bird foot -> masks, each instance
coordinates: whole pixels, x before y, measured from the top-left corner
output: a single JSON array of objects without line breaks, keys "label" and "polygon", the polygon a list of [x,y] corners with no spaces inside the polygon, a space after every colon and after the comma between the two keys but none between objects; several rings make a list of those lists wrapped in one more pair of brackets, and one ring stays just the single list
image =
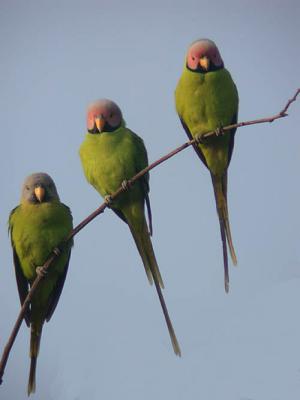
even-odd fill
[{"label": "bird foot", "polygon": [[104,198],[104,202],[106,203],[107,207],[110,207],[112,204],[112,200],[111,195],[106,195]]},{"label": "bird foot", "polygon": [[61,252],[61,250],[57,247],[56,246],[53,250],[53,252],[57,257],[60,256]]},{"label": "bird foot", "polygon": [[215,135],[217,136],[221,136],[225,134],[225,132],[222,126],[220,125],[215,131]]},{"label": "bird foot", "polygon": [[36,273],[38,276],[45,277],[47,275],[47,271],[45,270],[44,266],[38,266],[36,269]]},{"label": "bird foot", "polygon": [[122,184],[121,185],[123,190],[126,191],[130,189],[131,185],[132,185],[130,181],[126,180],[123,180]]},{"label": "bird foot", "polygon": [[196,135],[195,135],[194,139],[197,145],[198,144],[202,144],[204,143],[204,139],[203,134],[198,134]]}]

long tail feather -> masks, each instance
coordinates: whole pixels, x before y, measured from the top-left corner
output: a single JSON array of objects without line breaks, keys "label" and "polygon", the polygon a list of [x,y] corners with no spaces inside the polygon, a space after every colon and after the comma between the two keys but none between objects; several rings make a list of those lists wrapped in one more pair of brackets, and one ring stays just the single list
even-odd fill
[{"label": "long tail feather", "polygon": [[181,350],[171,321],[165,301],[159,283],[156,278],[156,276],[154,276],[154,281],[155,285],[161,305],[164,315],[165,319],[168,329],[174,351],[176,355],[181,356]]},{"label": "long tail feather", "polygon": [[227,172],[223,175],[222,180],[222,189],[225,200],[225,216],[226,234],[229,248],[233,264],[237,266],[237,259],[234,248],[231,233],[229,221],[228,205],[227,198]]},{"label": "long tail feather", "polygon": [[146,204],[148,215],[149,232],[150,236],[154,235],[153,234],[152,216],[151,206],[150,201],[148,193],[145,197]]},{"label": "long tail feather", "polygon": [[228,293],[229,291],[229,279],[228,260],[227,249],[226,240],[226,236],[224,226],[222,221],[219,217],[221,235],[223,252],[224,268],[224,282],[225,292]]},{"label": "long tail feather", "polygon": [[237,263],[237,259],[234,248],[231,233],[229,221],[228,209],[227,200],[227,171],[221,178],[211,175],[214,191],[215,197],[218,216],[219,218],[221,234],[223,248],[224,270],[225,287],[225,291],[228,292],[229,290],[228,258],[227,255],[226,238],[227,241],[231,257],[233,264],[236,265]]},{"label": "long tail feather", "polygon": [[35,377],[36,372],[36,368],[37,358],[35,357],[31,357],[30,370],[28,384],[28,391],[27,389],[28,396],[32,393],[34,393],[36,388]]},{"label": "long tail feather", "polygon": [[36,388],[36,378],[35,380],[36,370],[37,358],[39,350],[41,336],[42,330],[42,325],[40,324],[35,325],[33,322],[31,325],[30,353],[30,357],[31,359],[29,376],[27,394],[28,392],[28,396],[32,393],[34,393]]},{"label": "long tail feather", "polygon": [[148,259],[146,256],[146,255],[143,250],[143,245],[140,239],[133,229],[129,226],[133,237],[135,241],[137,248],[142,259],[145,270],[148,280],[151,286],[153,283],[153,276],[151,270],[149,266]]},{"label": "long tail feather", "polygon": [[149,234],[149,232],[145,218],[144,218],[141,224],[138,229],[131,224],[129,224],[130,229],[143,262],[148,279],[151,285],[153,283],[153,279],[155,274],[161,288],[164,288],[164,285],[159,269],[154,252]]},{"label": "long tail feather", "polygon": [[158,295],[165,319],[168,329],[174,351],[176,355],[181,356],[181,351],[168,311],[161,289],[164,288],[163,282],[155,256],[148,230],[147,224],[145,218],[140,229],[136,229],[132,226],[130,226],[131,231],[142,259],[146,272],[150,271],[152,279],[153,278]]}]

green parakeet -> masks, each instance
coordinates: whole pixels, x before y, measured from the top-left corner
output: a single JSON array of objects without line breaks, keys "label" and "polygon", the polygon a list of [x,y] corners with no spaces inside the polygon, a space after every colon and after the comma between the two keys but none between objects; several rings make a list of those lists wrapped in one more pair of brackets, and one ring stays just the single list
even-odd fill
[{"label": "green parakeet", "polygon": [[[87,134],[80,148],[80,157],[86,178],[91,185],[106,199],[123,184],[126,188],[126,181],[148,165],[147,152],[142,139],[125,126],[120,108],[113,101],[103,99],[94,102],[89,106],[87,114]],[[161,290],[163,283],[150,238],[152,228],[150,204],[148,195],[149,189],[149,176],[147,173],[143,178],[136,182],[132,188],[122,193],[111,205],[112,210],[127,224],[131,232],[142,260],[150,284],[154,280],[165,318],[175,353],[180,356],[180,350]],[[145,216],[145,202],[148,210],[149,230]]]},{"label": "green parakeet", "polygon": [[238,107],[238,92],[229,72],[224,68],[224,64],[218,49],[213,41],[206,39],[196,40],[189,48],[185,61],[183,71],[176,88],[175,95],[176,109],[184,129],[190,139],[210,131],[219,129],[220,134],[216,137],[212,137],[194,145],[194,149],[201,160],[210,171],[215,197],[220,226],[223,248],[225,289],[228,293],[229,286],[228,262],[226,240],[228,244],[233,264],[237,265],[237,261],[232,241],[229,222],[227,200],[227,171],[231,158],[234,145],[234,137],[236,128],[225,134],[222,133],[222,126],[237,123]]},{"label": "green parakeet", "polygon": [[[13,209],[9,218],[9,226],[17,284],[21,303],[22,305],[30,288],[38,273],[44,274],[42,267],[50,254],[68,234],[72,228],[72,216],[69,208],[60,202],[56,187],[50,176],[44,173],[36,173],[27,177],[23,185],[20,205]],[[60,254],[56,261],[49,269],[46,277],[42,280],[33,297],[25,316],[26,325],[31,328],[30,351],[31,362],[28,385],[28,396],[35,391],[35,375],[37,359],[44,320],[49,321],[56,307],[64,285],[69,263],[72,242]]]}]

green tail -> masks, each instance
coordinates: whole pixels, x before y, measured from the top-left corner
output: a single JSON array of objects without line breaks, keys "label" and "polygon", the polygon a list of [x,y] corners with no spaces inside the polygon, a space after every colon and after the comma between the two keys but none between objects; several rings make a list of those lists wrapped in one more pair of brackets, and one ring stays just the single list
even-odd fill
[{"label": "green tail", "polygon": [[36,378],[35,380],[36,370],[37,358],[39,350],[41,336],[42,330],[42,324],[38,324],[32,323],[31,326],[30,350],[30,356],[31,360],[29,377],[28,384],[28,391],[27,389],[28,396],[32,393],[34,393],[36,388]]},{"label": "green tail", "polygon": [[144,216],[143,219],[139,225],[135,224],[130,224],[129,226],[137,247],[140,255],[142,259],[148,279],[150,284],[154,283],[153,282],[154,275],[159,283],[160,287],[164,289],[164,284],[160,273],[150,238],[149,230]]},{"label": "green tail", "polygon": [[176,355],[181,356],[181,352],[179,344],[177,340],[176,336],[167,308],[161,289],[165,287],[164,286],[154,252],[151,241],[147,224],[144,215],[143,219],[140,224],[129,224],[130,229],[143,262],[148,278],[150,283],[154,282],[158,295],[168,329],[174,351]]},{"label": "green tail", "polygon": [[229,282],[228,261],[226,241],[227,240],[228,245],[233,264],[237,266],[237,259],[234,248],[231,234],[229,221],[227,201],[227,173],[226,171],[222,177],[213,176],[211,173],[212,182],[214,189],[217,211],[219,219],[220,227],[223,249],[224,271],[224,277],[225,291],[228,292],[229,290]]}]

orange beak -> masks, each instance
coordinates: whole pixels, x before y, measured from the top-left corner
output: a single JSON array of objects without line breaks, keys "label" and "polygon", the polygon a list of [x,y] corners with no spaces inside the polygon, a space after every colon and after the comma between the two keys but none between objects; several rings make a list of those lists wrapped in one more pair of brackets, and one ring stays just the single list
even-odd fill
[{"label": "orange beak", "polygon": [[37,199],[40,203],[43,201],[45,194],[45,189],[41,186],[37,186],[34,191],[35,195]]},{"label": "orange beak", "polygon": [[208,71],[210,65],[210,61],[208,57],[204,56],[200,58],[199,63],[201,67],[202,68],[206,71]]},{"label": "orange beak", "polygon": [[102,132],[106,122],[104,118],[101,115],[100,117],[96,117],[95,119],[95,123],[97,128],[99,132]]}]

